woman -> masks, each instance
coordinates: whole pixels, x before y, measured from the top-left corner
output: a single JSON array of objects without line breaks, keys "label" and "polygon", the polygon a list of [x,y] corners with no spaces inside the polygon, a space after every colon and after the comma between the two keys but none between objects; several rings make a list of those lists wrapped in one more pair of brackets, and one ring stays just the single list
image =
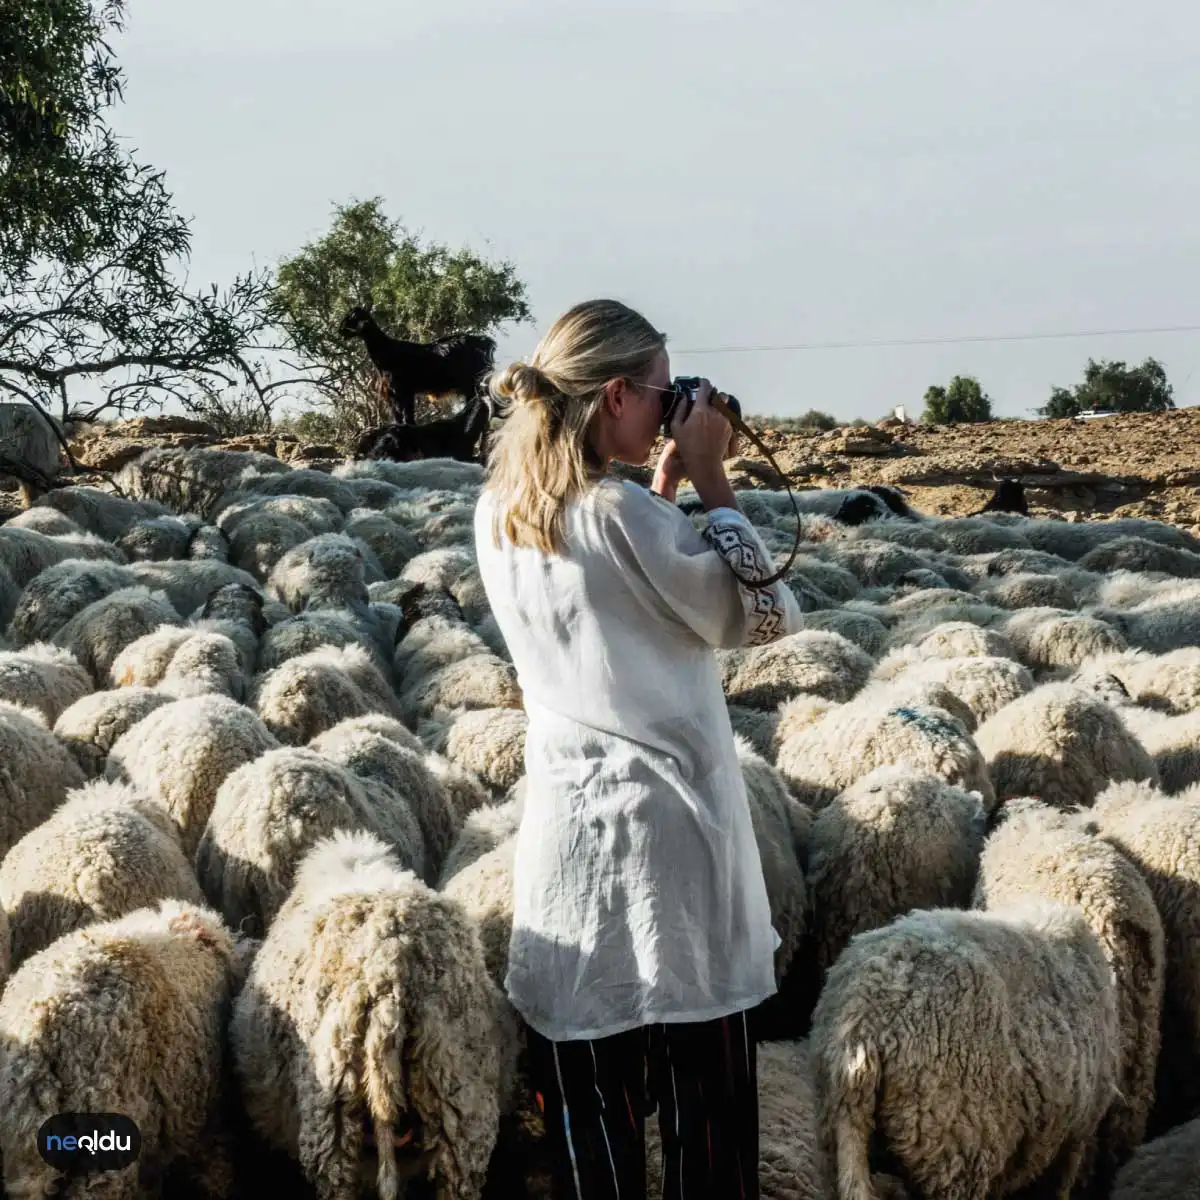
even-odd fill
[{"label": "woman", "polygon": [[[708,402],[712,389],[705,381],[689,414],[676,420],[649,489],[606,476],[609,463],[645,464],[656,441],[671,377],[664,337],[640,315],[616,301],[590,301],[571,309],[548,330],[528,364],[516,363],[492,380],[492,393],[511,411],[494,444],[474,524],[479,571],[521,683],[527,712],[526,799],[516,844],[514,924],[505,989],[530,1028],[530,1060],[564,1197],[626,1199],[645,1195],[643,1121],[648,1080],[659,1110],[667,1198],[757,1198],[758,1125],[755,1056],[745,1013],[775,991],[773,956],[777,944],[714,648],[762,644],[799,628],[800,611],[786,584],[755,590],[734,577],[767,578],[775,564],[739,507],[722,467],[731,426]],[[677,485],[687,475],[709,515],[703,536],[674,503]]]}]

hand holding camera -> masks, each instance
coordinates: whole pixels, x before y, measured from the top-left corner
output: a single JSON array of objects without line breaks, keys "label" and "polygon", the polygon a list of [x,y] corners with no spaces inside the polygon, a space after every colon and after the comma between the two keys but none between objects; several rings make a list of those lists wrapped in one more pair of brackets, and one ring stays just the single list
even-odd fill
[{"label": "hand holding camera", "polygon": [[[694,388],[688,388],[689,395],[678,405],[669,419],[669,433],[677,446],[687,474],[695,482],[696,478],[723,472],[722,462],[726,456],[733,434],[730,422],[710,403],[715,391],[709,379],[698,379]],[[690,385],[692,380],[680,381]]]},{"label": "hand holding camera", "polygon": [[731,444],[734,431],[725,416],[711,404],[714,393],[736,413],[741,412],[736,398],[715,392],[710,381],[692,376],[674,380],[671,392],[665,394],[663,408],[663,431],[669,438],[656,470],[656,491],[668,487],[672,497],[676,486],[683,477],[690,478],[702,501],[709,508],[734,503],[731,490],[724,473],[723,462]]}]

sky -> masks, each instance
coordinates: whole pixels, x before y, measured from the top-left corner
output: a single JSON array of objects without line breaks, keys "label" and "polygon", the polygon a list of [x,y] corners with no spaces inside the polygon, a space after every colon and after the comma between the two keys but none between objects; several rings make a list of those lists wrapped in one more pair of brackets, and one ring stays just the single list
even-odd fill
[{"label": "sky", "polygon": [[1163,361],[1180,406],[1200,404],[1200,332],[792,350],[759,347],[961,338],[1200,325],[1199,8],[1182,0],[1006,0],[846,0],[845,4],[740,0],[355,0],[129,0],[126,31],[113,42],[126,75],[125,99],[111,121],[142,159],[164,169],[180,210],[193,220],[192,283],[226,282],[252,265],[271,266],[328,228],[334,204],[381,194],[388,213],[425,238],[513,262],[526,285],[534,322],[500,330],[497,363],[527,356],[558,314],[589,296],[622,298],[668,333],[673,372],[704,375],[739,397],[747,413],[794,416],[816,407],[840,419],[879,419],[899,403],[918,414],[925,389],[958,373],[977,376],[1000,416],[1030,416],[1055,386],[1078,382],[1087,357]]}]

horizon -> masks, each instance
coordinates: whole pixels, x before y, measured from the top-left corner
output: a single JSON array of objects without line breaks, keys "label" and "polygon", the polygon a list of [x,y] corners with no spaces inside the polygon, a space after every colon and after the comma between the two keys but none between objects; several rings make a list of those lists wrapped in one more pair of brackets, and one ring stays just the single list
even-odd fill
[{"label": "horizon", "polygon": [[[964,339],[1200,324],[1190,288],[1200,266],[1200,232],[1191,202],[1190,117],[1200,99],[1192,63],[1200,46],[1200,15],[1160,1],[1137,15],[1105,2],[1080,22],[1076,5],[1019,3],[998,15],[933,1],[901,13],[875,0],[838,13],[706,0],[558,8],[533,0],[497,12],[471,0],[404,10],[365,0],[349,20],[328,0],[295,9],[279,0],[215,0],[204,6],[132,6],[114,47],[127,84],[111,123],[144,160],[165,171],[179,209],[193,220],[192,282],[224,282],[253,265],[270,266],[327,230],[334,205],[381,194],[389,214],[428,240],[514,262],[536,323],[500,329],[496,365],[527,356],[556,315],[585,296],[617,295],[668,332],[673,372],[707,375],[756,415],[794,417],[810,409],[875,422],[900,404],[919,417],[926,388],[960,374],[978,377],[998,417],[1032,417],[1054,387],[1079,383],[1087,358],[1163,362],[1180,408],[1200,404],[1200,331],[1021,341]],[[958,343],[683,354],[690,348],[953,339]]]}]

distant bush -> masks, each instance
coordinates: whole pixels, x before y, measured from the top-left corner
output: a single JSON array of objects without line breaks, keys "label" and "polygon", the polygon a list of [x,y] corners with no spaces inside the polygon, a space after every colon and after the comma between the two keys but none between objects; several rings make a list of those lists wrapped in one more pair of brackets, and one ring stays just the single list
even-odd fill
[{"label": "distant bush", "polygon": [[921,420],[927,424],[941,424],[972,423],[992,420],[991,402],[975,378],[955,375],[947,387],[931,386],[925,393],[925,407]]},{"label": "distant bush", "polygon": [[815,431],[830,431],[838,427],[839,423],[832,415],[811,408],[809,411],[797,417],[759,416],[748,418],[748,421],[760,427],[770,427],[780,432],[791,433],[799,432],[808,433]]},{"label": "distant bush", "polygon": [[220,391],[201,389],[196,394],[183,397],[183,406],[189,417],[208,422],[220,437],[235,437],[270,433],[274,424],[270,404],[248,389]]},{"label": "distant bush", "polygon": [[1053,418],[1069,417],[1090,409],[1109,410],[1119,412],[1160,412],[1175,408],[1172,388],[1161,363],[1149,357],[1140,366],[1131,368],[1121,361],[1095,361],[1089,358],[1082,383],[1070,390],[1054,386],[1049,404],[1037,411],[1042,415]]},{"label": "distant bush", "polygon": [[336,416],[328,411],[319,409],[310,409],[282,419],[276,423],[276,432],[290,434],[305,444],[332,445],[341,445],[345,432]]}]

